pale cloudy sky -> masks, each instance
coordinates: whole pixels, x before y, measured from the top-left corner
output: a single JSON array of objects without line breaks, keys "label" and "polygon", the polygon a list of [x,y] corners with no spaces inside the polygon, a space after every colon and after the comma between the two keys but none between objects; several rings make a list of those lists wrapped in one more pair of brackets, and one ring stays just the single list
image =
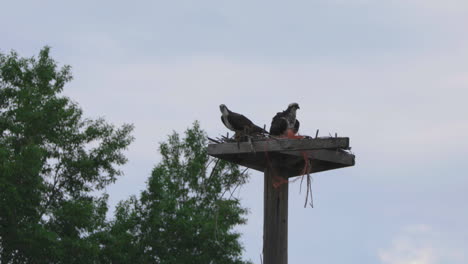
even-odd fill
[{"label": "pale cloudy sky", "polygon": [[[397,0],[230,1],[19,1],[1,1],[0,48],[3,53],[13,49],[25,56],[33,56],[45,45],[52,45],[52,54],[60,63],[72,65],[75,79],[67,87],[65,93],[80,104],[88,117],[103,116],[114,124],[134,123],[136,140],[128,151],[129,162],[123,169],[126,175],[108,189],[112,205],[142,190],[154,164],[158,162],[157,146],[174,130],[181,132],[197,119],[208,133],[213,137],[226,132],[219,119],[218,105],[224,103],[233,110],[244,113],[257,123],[269,125],[272,116],[291,102],[298,102],[301,107],[298,113],[303,134],[314,134],[317,128],[323,136],[332,133],[349,137],[358,162],[355,167],[315,174],[313,184],[315,209],[303,208],[304,196],[299,194],[299,183],[290,184],[289,263],[468,264],[468,177],[465,166],[468,160],[468,2],[464,0]],[[250,182],[239,193],[244,205],[250,208],[248,225],[239,228],[245,248],[245,257],[257,263],[262,249],[263,175],[252,170]]]}]

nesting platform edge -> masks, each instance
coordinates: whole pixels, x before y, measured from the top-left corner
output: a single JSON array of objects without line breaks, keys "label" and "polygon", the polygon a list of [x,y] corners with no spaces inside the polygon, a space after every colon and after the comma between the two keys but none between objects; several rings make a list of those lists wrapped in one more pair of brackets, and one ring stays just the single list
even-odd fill
[{"label": "nesting platform edge", "polygon": [[310,163],[310,173],[313,173],[346,167],[355,166],[355,156],[349,153],[345,150],[350,148],[349,143],[349,138],[345,137],[331,137],[329,138],[318,138],[312,139],[308,138],[300,139],[273,139],[257,140],[252,142],[226,143],[212,144],[208,145],[208,154],[215,157],[228,161],[253,169],[264,172],[267,167],[271,165],[271,160],[280,161],[280,166],[285,173],[284,176],[291,177],[302,175],[304,174],[304,169],[307,159]]}]

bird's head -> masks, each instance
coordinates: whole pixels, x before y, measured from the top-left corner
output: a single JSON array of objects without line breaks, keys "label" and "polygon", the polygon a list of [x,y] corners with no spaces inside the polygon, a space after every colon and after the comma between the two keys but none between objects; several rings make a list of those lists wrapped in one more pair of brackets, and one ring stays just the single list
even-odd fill
[{"label": "bird's head", "polygon": [[298,109],[300,109],[299,105],[297,104],[299,103],[292,103],[288,105],[288,109],[286,110],[291,111],[291,110],[296,111]]},{"label": "bird's head", "polygon": [[218,107],[220,107],[220,111],[224,114],[228,114],[228,107],[227,109],[226,105],[222,104]]}]

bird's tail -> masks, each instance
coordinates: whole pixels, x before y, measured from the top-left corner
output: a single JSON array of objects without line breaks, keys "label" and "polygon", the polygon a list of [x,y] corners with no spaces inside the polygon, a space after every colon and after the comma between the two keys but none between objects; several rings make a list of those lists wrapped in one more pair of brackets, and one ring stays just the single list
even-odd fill
[{"label": "bird's tail", "polygon": [[256,125],[253,125],[252,130],[253,134],[254,133],[266,134],[269,135],[269,132],[265,130],[266,129],[260,127]]}]

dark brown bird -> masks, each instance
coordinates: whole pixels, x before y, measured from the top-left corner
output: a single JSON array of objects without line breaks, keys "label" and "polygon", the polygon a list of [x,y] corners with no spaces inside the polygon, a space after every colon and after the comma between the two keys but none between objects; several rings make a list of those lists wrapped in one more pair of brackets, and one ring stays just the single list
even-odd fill
[{"label": "dark brown bird", "polygon": [[273,117],[270,129],[270,134],[273,135],[279,136],[283,135],[287,135],[288,128],[291,132],[292,130],[294,134],[297,134],[299,129],[300,123],[296,118],[296,113],[297,109],[301,109],[297,103],[291,103],[285,111],[279,112]]},{"label": "dark brown bird", "polygon": [[222,114],[221,119],[224,125],[229,129],[239,134],[249,135],[254,134],[269,133],[253,123],[253,122],[243,115],[231,111],[223,104],[220,105],[220,110]]}]

